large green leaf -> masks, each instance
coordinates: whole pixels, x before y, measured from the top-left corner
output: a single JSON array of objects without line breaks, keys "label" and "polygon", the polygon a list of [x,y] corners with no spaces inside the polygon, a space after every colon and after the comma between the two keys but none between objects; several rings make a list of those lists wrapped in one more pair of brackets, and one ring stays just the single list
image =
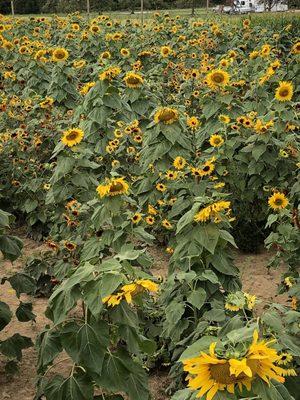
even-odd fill
[{"label": "large green leaf", "polygon": [[44,366],[46,366],[52,362],[62,350],[61,340],[60,333],[54,330],[46,330],[40,334],[37,340],[38,350],[38,370]]},{"label": "large green leaf", "polygon": [[35,321],[36,316],[32,311],[33,308],[32,303],[26,303],[20,302],[20,303],[16,311],[16,315],[19,321],[24,322],[26,322],[31,320]]},{"label": "large green leaf", "polygon": [[23,242],[18,238],[14,236],[8,235],[0,235],[0,250],[3,254],[4,258],[11,260],[9,261],[13,261],[15,260],[20,256],[22,248],[23,248]]},{"label": "large green leaf", "polygon": [[176,324],[181,318],[184,313],[185,309],[185,305],[183,302],[179,302],[176,298],[175,300],[169,303],[165,310],[166,319],[167,323],[171,325],[172,326]]},{"label": "large green leaf", "polygon": [[217,338],[213,336],[203,336],[203,337],[196,341],[183,352],[180,358],[180,361],[198,356],[202,350],[204,352],[208,351],[210,344],[217,341]]},{"label": "large green leaf", "polygon": [[197,228],[197,234],[195,238],[198,242],[200,244],[205,248],[211,253],[213,254],[214,252],[220,236],[220,232],[216,224],[209,223],[211,224],[198,225]]},{"label": "large green leaf", "polygon": [[279,337],[279,339],[280,343],[286,347],[294,356],[300,356],[300,338],[296,336],[294,336],[287,334],[281,334]]},{"label": "large green leaf", "polygon": [[0,302],[0,331],[7,325],[8,325],[11,320],[12,316],[12,314],[8,305],[5,303],[1,301]]},{"label": "large green leaf", "polygon": [[84,366],[85,369],[90,370],[97,373],[101,373],[104,357],[109,341],[109,331],[107,323],[104,321],[99,321],[98,323],[94,322],[92,324],[87,323],[81,326],[77,333],[76,340],[77,345],[78,349],[79,361],[80,365]]},{"label": "large green leaf", "polygon": [[93,391],[94,393],[92,382],[84,376],[83,372],[81,371],[71,375],[67,378],[57,375],[49,382],[47,384],[44,389],[47,400],[93,400]]},{"label": "large green leaf", "polygon": [[187,300],[190,303],[195,307],[200,310],[203,305],[204,305],[206,298],[206,293],[204,289],[203,288],[199,288],[195,290],[194,290],[188,295]]},{"label": "large green leaf", "polygon": [[51,179],[51,182],[54,183],[58,181],[64,176],[71,172],[73,170],[75,163],[75,159],[68,157],[62,156],[64,157],[59,157],[55,171]]},{"label": "large green leaf", "polygon": [[32,346],[33,344],[31,339],[27,337],[19,335],[18,333],[1,342],[0,343],[0,352],[6,356],[10,358],[15,358],[19,360],[21,359],[22,355],[22,350]]},{"label": "large green leaf", "polygon": [[35,293],[36,285],[36,283],[34,279],[28,275],[23,273],[17,273],[9,278],[5,278],[2,280],[2,284],[5,280],[9,281],[12,287],[16,292],[18,298],[23,293],[27,294],[32,295]]},{"label": "large green leaf", "polygon": [[275,381],[271,381],[269,385],[268,385],[263,381],[260,379],[256,379],[252,385],[252,391],[259,396],[260,399],[265,400],[295,400],[289,393],[285,386],[280,383]]},{"label": "large green leaf", "polygon": [[10,218],[12,217],[11,214],[8,213],[0,209],[0,229],[3,228],[9,227]]},{"label": "large green leaf", "polygon": [[195,214],[199,207],[199,203],[195,203],[191,209],[180,218],[177,224],[177,227],[176,234],[180,233],[185,227],[193,222]]},{"label": "large green leaf", "polygon": [[126,392],[129,396],[130,400],[149,400],[148,382],[147,375],[141,364],[133,361],[125,349],[118,349],[116,352],[107,354],[104,362],[102,374],[95,377],[95,380],[98,385],[106,388],[107,390],[116,392],[120,391]]}]

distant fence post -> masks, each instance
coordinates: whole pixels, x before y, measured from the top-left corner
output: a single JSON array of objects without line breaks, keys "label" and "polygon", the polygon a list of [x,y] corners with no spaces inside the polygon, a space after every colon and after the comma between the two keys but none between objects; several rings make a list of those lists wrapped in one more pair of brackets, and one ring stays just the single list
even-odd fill
[{"label": "distant fence post", "polygon": [[192,6],[191,15],[194,16],[195,14],[195,0],[192,0]]},{"label": "distant fence post", "polygon": [[207,0],[206,3],[206,8],[208,12],[209,9],[209,0]]},{"label": "distant fence post", "polygon": [[141,0],[141,19],[142,27],[143,29],[144,21],[144,2],[145,1]]},{"label": "distant fence post", "polygon": [[14,0],[11,0],[11,11],[13,17],[15,15],[14,6]]},{"label": "distant fence post", "polygon": [[87,0],[86,5],[87,12],[88,20],[90,19],[90,0]]}]

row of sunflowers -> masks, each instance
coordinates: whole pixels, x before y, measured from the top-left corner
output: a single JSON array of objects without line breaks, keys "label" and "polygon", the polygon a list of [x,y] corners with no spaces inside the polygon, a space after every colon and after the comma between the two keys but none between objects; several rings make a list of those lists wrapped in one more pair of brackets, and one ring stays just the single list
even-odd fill
[{"label": "row of sunflowers", "polygon": [[[234,24],[224,19],[201,20],[157,14],[143,25],[136,21],[119,21],[103,15],[90,20],[78,13],[65,17],[13,18],[0,16],[0,205],[25,224],[32,235],[48,243],[52,287],[46,315],[51,322],[38,337],[37,398],[87,400],[151,399],[148,384],[149,374],[163,366],[168,369],[171,383],[166,392],[174,400],[293,399],[297,390],[297,373],[300,363],[299,192],[299,126],[297,121],[300,68],[299,24],[293,18],[280,32],[246,18]],[[270,263],[270,269],[284,263],[286,268],[279,291],[287,294],[287,304],[266,304],[263,313],[258,314],[256,308],[259,298],[243,291],[232,252],[235,247],[252,246],[254,242],[264,243],[274,256]],[[169,260],[168,277],[153,276],[153,261],[149,249],[154,246],[164,248]],[[19,293],[29,293],[35,281],[28,271],[9,281]],[[0,351],[12,362],[15,358],[9,347],[16,344],[11,339],[0,343]],[[65,360],[62,353],[72,362],[68,377],[59,373],[59,364]],[[4,232],[0,237],[5,257],[8,246]],[[0,303],[0,321],[7,308]]]}]

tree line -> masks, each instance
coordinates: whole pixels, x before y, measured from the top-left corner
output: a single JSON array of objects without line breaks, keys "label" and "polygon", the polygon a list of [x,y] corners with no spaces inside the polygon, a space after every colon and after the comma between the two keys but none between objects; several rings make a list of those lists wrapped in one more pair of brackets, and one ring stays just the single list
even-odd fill
[{"label": "tree line", "polygon": [[[52,13],[68,13],[76,11],[86,11],[86,0],[13,0],[14,4],[14,9],[16,14],[29,14]],[[90,0],[90,9],[95,12],[114,11],[130,11],[132,12],[140,7],[140,0]],[[158,9],[182,8],[195,7],[206,7],[206,0],[144,0],[144,8],[153,10]],[[0,13],[7,14],[11,12],[11,0],[0,0]],[[223,3],[225,0],[213,0],[215,1],[210,1],[211,5]]]}]

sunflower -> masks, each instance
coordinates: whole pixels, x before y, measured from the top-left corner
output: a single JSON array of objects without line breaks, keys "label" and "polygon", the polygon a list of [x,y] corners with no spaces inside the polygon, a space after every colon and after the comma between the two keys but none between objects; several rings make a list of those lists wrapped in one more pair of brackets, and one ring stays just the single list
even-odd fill
[{"label": "sunflower", "polygon": [[282,102],[291,100],[293,95],[293,85],[291,82],[281,81],[276,89],[275,94],[275,99]]},{"label": "sunflower", "polygon": [[148,225],[153,225],[155,221],[155,218],[152,216],[150,215],[146,217],[145,220]]},{"label": "sunflower", "polygon": [[219,121],[225,124],[231,123],[230,122],[230,117],[226,115],[222,114],[221,115],[220,114],[218,118],[219,120]]},{"label": "sunflower", "polygon": [[161,192],[165,192],[167,188],[164,184],[160,183],[159,182],[156,186],[156,189]]},{"label": "sunflower", "polygon": [[94,24],[90,26],[89,30],[92,34],[96,34],[100,32],[100,27],[97,25]]},{"label": "sunflower", "polygon": [[69,55],[68,51],[64,48],[57,48],[53,50],[52,55],[52,61],[57,62],[66,61],[69,56]]},{"label": "sunflower", "polygon": [[187,126],[191,128],[192,129],[196,129],[200,124],[200,123],[197,117],[193,116],[194,117],[188,117],[187,120]]},{"label": "sunflower", "polygon": [[154,208],[156,207],[153,207],[150,203],[148,206],[148,213],[151,215],[157,215],[158,213],[158,211]]},{"label": "sunflower", "polygon": [[65,241],[64,246],[69,252],[70,250],[70,252],[75,250],[77,246],[75,243],[71,242],[66,242]]},{"label": "sunflower", "polygon": [[110,59],[111,57],[111,53],[109,51],[105,51],[100,54],[100,59]]},{"label": "sunflower", "polygon": [[114,196],[122,194],[127,194],[129,190],[129,186],[127,182],[123,179],[125,178],[115,178],[110,181],[108,193],[109,196]]},{"label": "sunflower", "polygon": [[120,51],[120,54],[124,57],[129,57],[130,55],[130,50],[126,48],[122,48]]},{"label": "sunflower", "polygon": [[211,343],[208,354],[201,352],[199,356],[194,358],[184,360],[183,362],[185,371],[189,373],[187,378],[189,387],[194,390],[199,390],[197,398],[206,395],[206,400],[212,400],[218,391],[222,391],[226,390],[230,393],[234,393],[235,384],[237,384],[242,388],[243,384],[249,391],[251,387],[251,379],[248,375],[252,375],[252,371],[243,359],[237,366],[230,360],[219,358],[215,353],[216,343]]},{"label": "sunflower", "polygon": [[217,134],[215,134],[211,136],[209,140],[210,145],[214,147],[219,147],[224,143],[224,139],[219,135]]},{"label": "sunflower", "polygon": [[103,71],[103,72],[99,74],[99,79],[103,81],[104,80],[111,80],[115,78],[121,73],[121,69],[119,67],[115,66],[111,66]]},{"label": "sunflower", "polygon": [[114,178],[112,179],[107,181],[106,184],[102,184],[98,186],[96,190],[100,197],[104,197],[108,196],[110,197],[128,193],[129,191],[129,187],[128,183],[123,179],[125,178]]},{"label": "sunflower", "polygon": [[160,53],[162,57],[166,58],[167,57],[172,53],[172,49],[168,46],[162,46],[160,49]]},{"label": "sunflower", "polygon": [[172,229],[173,227],[173,225],[166,219],[165,218],[162,222],[162,226],[166,228],[167,229]]},{"label": "sunflower", "polygon": [[214,89],[215,88],[225,86],[229,83],[230,77],[230,76],[227,72],[220,69],[214,69],[216,70],[212,70],[206,77],[207,82],[208,86]]},{"label": "sunflower", "polygon": [[73,63],[74,68],[79,69],[83,68],[86,64],[86,60],[80,59],[82,60],[75,60]]},{"label": "sunflower", "polygon": [[176,180],[178,176],[178,172],[176,171],[168,170],[166,173],[166,179],[171,180]]},{"label": "sunflower", "polygon": [[293,360],[293,356],[291,354],[287,353],[284,353],[280,354],[280,360],[277,361],[277,364],[280,365],[286,365],[292,361]]},{"label": "sunflower", "polygon": [[285,375],[285,370],[273,364],[279,362],[281,357],[277,354],[276,350],[269,347],[274,341],[274,340],[268,342],[262,341],[258,342],[258,332],[255,330],[253,334],[253,341],[248,350],[247,355],[247,362],[250,367],[252,371],[253,375],[257,375],[268,384],[271,378],[283,384],[285,380],[282,375]]},{"label": "sunflower", "polygon": [[200,176],[205,176],[209,175],[213,172],[215,168],[214,164],[210,161],[208,161],[203,164],[204,165],[200,168],[201,172],[200,170]]},{"label": "sunflower", "polygon": [[206,395],[206,400],[212,400],[218,391],[225,391],[234,394],[236,386],[242,391],[244,385],[247,391],[251,391],[252,382],[256,379],[260,379],[269,385],[271,378],[283,384],[285,380],[284,376],[295,376],[296,372],[292,369],[286,370],[276,365],[280,362],[281,356],[277,354],[276,350],[269,347],[273,341],[266,342],[263,340],[258,343],[258,332],[255,330],[253,334],[253,341],[249,346],[245,355],[239,358],[222,358],[215,354],[216,342],[211,343],[208,354],[201,352],[199,356],[194,358],[183,360],[184,370],[189,373],[187,378],[189,387],[194,390],[199,390],[197,398]]},{"label": "sunflower", "polygon": [[107,303],[108,305],[113,307],[119,304],[124,299],[128,304],[132,304],[133,298],[135,296],[146,291],[154,293],[158,291],[159,287],[156,283],[147,279],[140,279],[122,286],[119,292],[103,298],[102,299],[103,304]]},{"label": "sunflower", "polygon": [[243,27],[245,28],[249,28],[250,26],[250,20],[249,19],[245,19],[243,22]]},{"label": "sunflower", "polygon": [[142,76],[136,73],[132,72],[127,72],[125,78],[124,76],[124,81],[127,87],[134,89],[138,88],[143,84],[144,80]]},{"label": "sunflower", "polygon": [[131,220],[133,224],[137,224],[141,221],[142,217],[141,213],[136,213],[132,216]]},{"label": "sunflower", "polygon": [[230,209],[231,204],[229,201],[225,201],[221,200],[203,208],[194,216],[194,221],[199,222],[205,222],[212,218],[220,217],[219,213]]},{"label": "sunflower", "polygon": [[54,99],[50,97],[46,97],[45,100],[40,103],[40,107],[44,109],[49,108],[53,105],[54,101]]},{"label": "sunflower", "polygon": [[240,309],[240,307],[235,305],[228,302],[226,302],[225,305],[225,309],[231,311],[236,312],[234,311],[239,311]]},{"label": "sunflower", "polygon": [[84,131],[78,128],[72,128],[68,130],[63,132],[63,136],[61,140],[63,144],[69,147],[74,147],[72,146],[76,145],[81,142],[84,136]]},{"label": "sunflower", "polygon": [[179,117],[179,114],[177,110],[172,108],[166,107],[161,107],[163,108],[159,108],[155,113],[154,118],[155,123],[158,123],[171,124],[177,121]]},{"label": "sunflower", "polygon": [[284,193],[279,192],[275,192],[268,200],[268,203],[271,208],[276,211],[277,210],[281,210],[287,207],[288,203],[289,203],[288,200],[284,194]]},{"label": "sunflower", "polygon": [[179,156],[177,157],[176,157],[173,163],[173,165],[177,170],[181,170],[186,166],[187,162],[183,157]]},{"label": "sunflower", "polygon": [[296,43],[292,46],[291,52],[294,54],[300,54],[300,41]]}]

